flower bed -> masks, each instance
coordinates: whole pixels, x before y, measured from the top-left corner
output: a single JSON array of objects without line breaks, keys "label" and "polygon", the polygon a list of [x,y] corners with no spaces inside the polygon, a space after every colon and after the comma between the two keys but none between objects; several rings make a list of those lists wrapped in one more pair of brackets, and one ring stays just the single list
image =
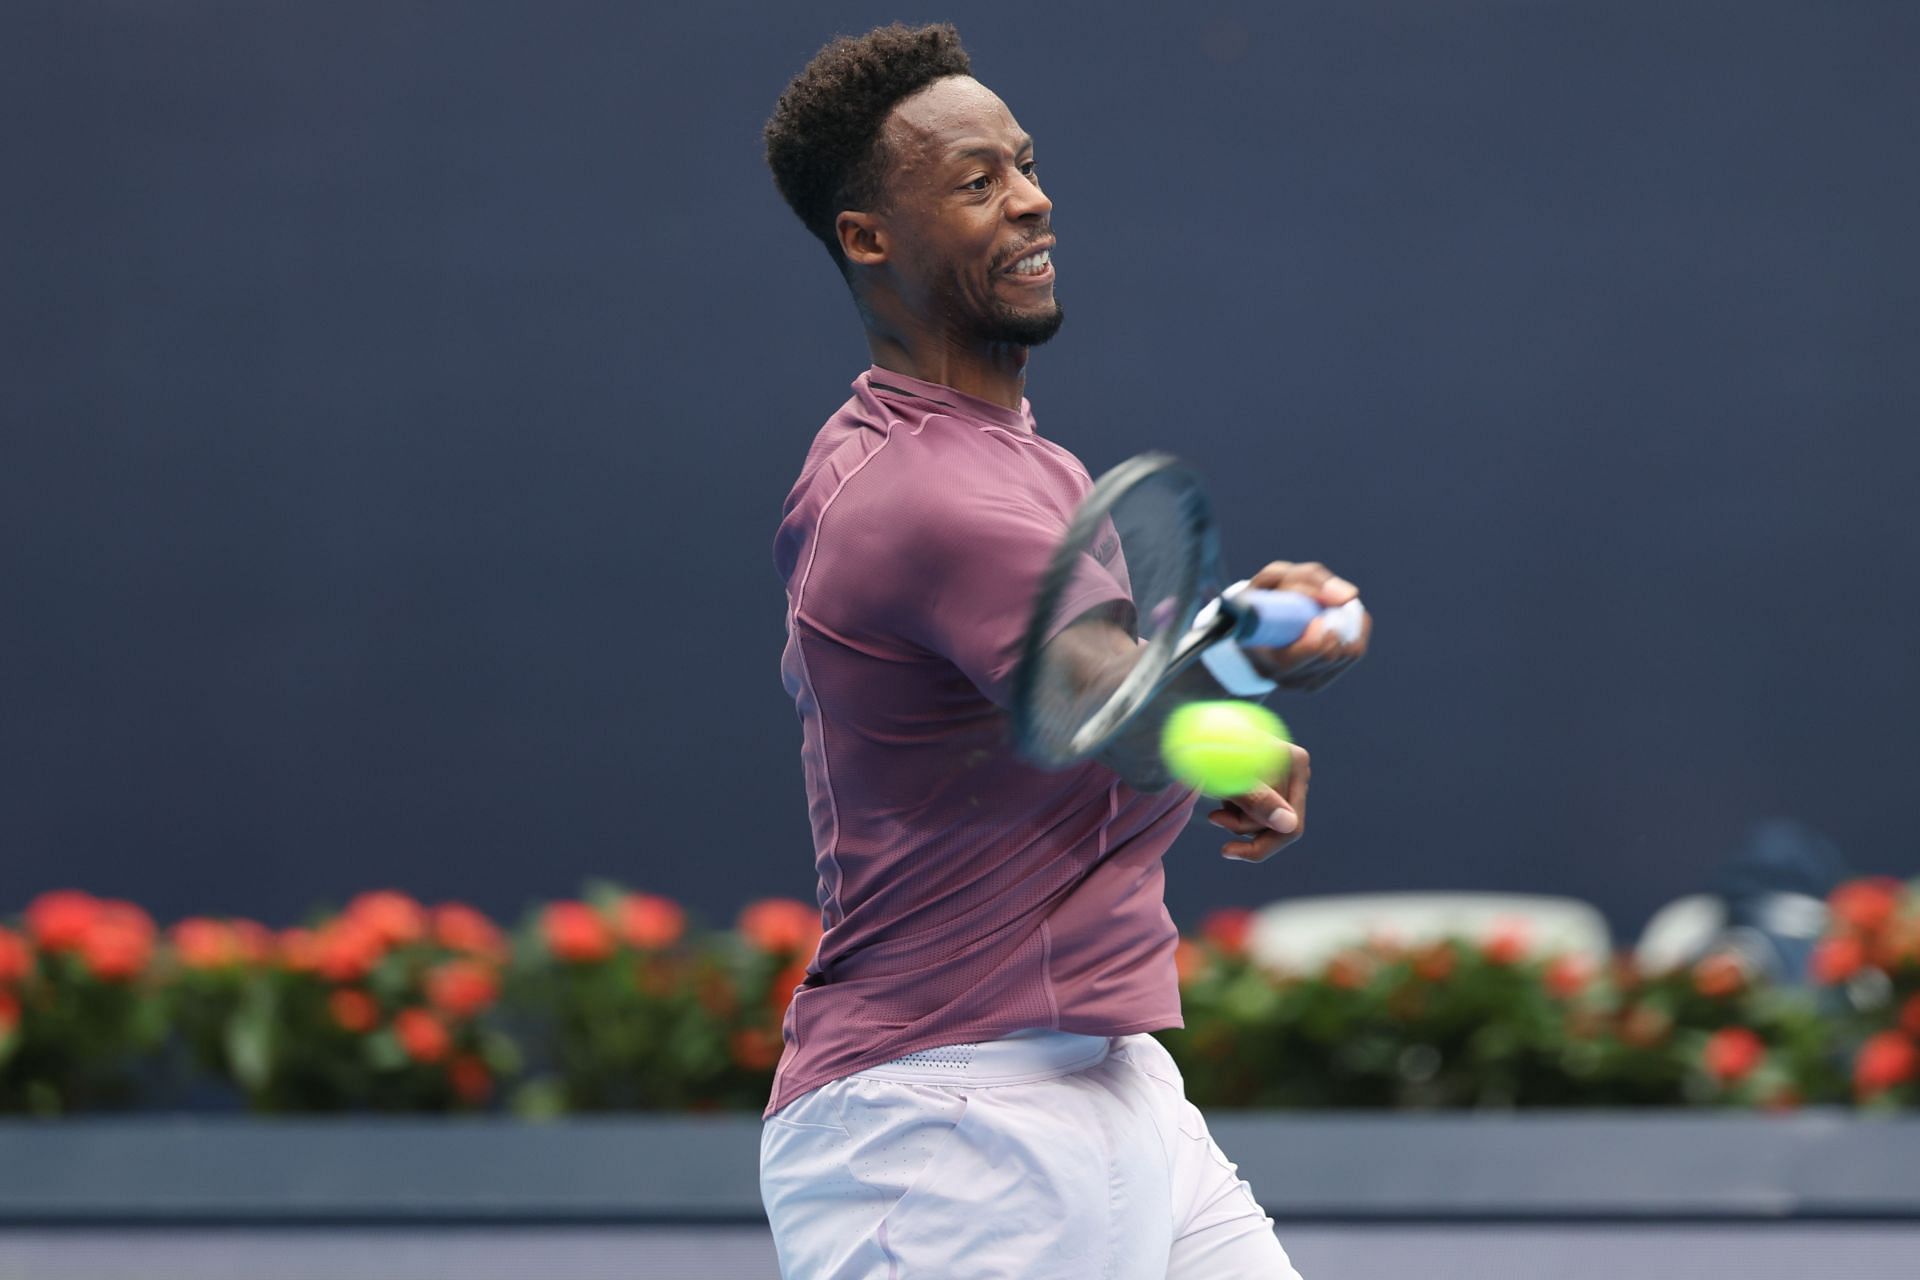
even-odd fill
[{"label": "flower bed", "polygon": [[[462,903],[424,905],[392,890],[364,893],[341,910],[276,933],[253,921],[192,918],[161,932],[141,908],[68,890],[43,894],[0,937],[0,1111],[43,1115],[147,1107],[242,1105],[259,1112],[515,1110],[536,1117],[576,1111],[758,1109],[781,1048],[779,1023],[820,933],[817,912],[789,899],[751,903],[728,930],[695,930],[677,903],[603,884],[533,911],[512,933]],[[1920,894],[1889,879],[1843,884],[1830,899],[1830,929],[1814,955],[1815,990],[1773,988],[1727,951],[1672,972],[1641,972],[1622,959],[1599,969],[1574,957],[1536,954],[1519,931],[1405,947],[1381,939],[1350,947],[1313,972],[1271,973],[1249,960],[1247,912],[1217,912],[1177,952],[1188,1026],[1163,1035],[1203,1107],[1424,1109],[1689,1105],[1781,1109],[1822,1102],[1891,1110],[1920,1100]]]}]

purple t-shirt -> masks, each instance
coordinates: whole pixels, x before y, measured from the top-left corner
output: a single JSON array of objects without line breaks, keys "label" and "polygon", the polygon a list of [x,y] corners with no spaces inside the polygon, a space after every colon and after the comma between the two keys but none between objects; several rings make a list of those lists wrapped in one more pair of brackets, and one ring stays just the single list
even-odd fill
[{"label": "purple t-shirt", "polygon": [[[1143,795],[1099,763],[1043,772],[1014,755],[1005,708],[1035,586],[1091,478],[1071,452],[1037,435],[1028,404],[1016,411],[874,367],[853,382],[853,396],[819,431],[786,504],[774,551],[789,601],[782,678],[797,707],[825,933],[804,985],[791,1003],[768,1115],[815,1086],[920,1049],[995,1038],[1028,1027],[1113,1036],[1182,1025],[1173,955],[1178,935],[1164,906],[1162,856],[1189,817],[1195,795],[1183,786]],[[1106,572],[1091,563],[1075,589],[1087,606],[1126,596],[1123,565]]]}]

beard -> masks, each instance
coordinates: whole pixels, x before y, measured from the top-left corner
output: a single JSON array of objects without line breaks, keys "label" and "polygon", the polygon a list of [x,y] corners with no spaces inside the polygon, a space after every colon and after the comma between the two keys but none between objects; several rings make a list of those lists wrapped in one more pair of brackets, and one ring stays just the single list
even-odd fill
[{"label": "beard", "polygon": [[1023,310],[1013,307],[994,296],[982,303],[969,297],[956,276],[944,289],[946,310],[959,321],[956,327],[966,336],[982,343],[1032,347],[1044,344],[1057,333],[1064,320],[1064,310],[1056,299],[1044,309]]},{"label": "beard", "polygon": [[1048,309],[1039,311],[1021,311],[1002,305],[991,308],[989,315],[980,319],[975,329],[976,336],[991,342],[1031,347],[1042,345],[1057,333],[1064,320],[1064,308],[1055,300]]}]

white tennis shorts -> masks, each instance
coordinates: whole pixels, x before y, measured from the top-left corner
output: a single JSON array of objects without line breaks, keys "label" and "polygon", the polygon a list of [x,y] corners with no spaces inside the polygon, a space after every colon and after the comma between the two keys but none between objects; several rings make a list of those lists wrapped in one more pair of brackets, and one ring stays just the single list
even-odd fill
[{"label": "white tennis shorts", "polygon": [[785,1280],[1299,1280],[1265,1213],[1211,1138],[1167,1051],[1147,1034],[1108,1038],[1035,1030],[988,1043],[923,1051],[830,1083],[797,1098],[763,1125],[761,1193]]}]

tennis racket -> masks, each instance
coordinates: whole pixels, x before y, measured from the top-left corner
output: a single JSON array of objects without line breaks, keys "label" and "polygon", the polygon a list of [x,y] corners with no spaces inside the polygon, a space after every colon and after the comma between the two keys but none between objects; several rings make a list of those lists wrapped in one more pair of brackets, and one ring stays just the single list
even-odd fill
[{"label": "tennis racket", "polygon": [[1036,590],[1015,676],[1010,712],[1018,752],[1039,767],[1061,768],[1102,752],[1180,674],[1202,658],[1230,692],[1252,695],[1269,688],[1236,646],[1283,647],[1294,642],[1322,614],[1344,639],[1358,638],[1366,615],[1358,600],[1329,610],[1301,592],[1256,590],[1242,582],[1220,587],[1218,539],[1211,508],[1197,472],[1167,453],[1146,453],[1127,460],[1101,476],[1076,511]]}]

